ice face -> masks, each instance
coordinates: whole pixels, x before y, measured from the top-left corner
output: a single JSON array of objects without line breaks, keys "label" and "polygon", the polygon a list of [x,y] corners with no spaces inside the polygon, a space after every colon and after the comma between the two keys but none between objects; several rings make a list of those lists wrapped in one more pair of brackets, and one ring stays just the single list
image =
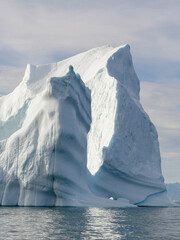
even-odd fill
[{"label": "ice face", "polygon": [[21,108],[17,114],[6,121],[4,127],[10,131],[11,127],[14,131],[15,125],[17,130],[10,134],[4,134],[3,138],[6,144],[1,143],[1,159],[5,176],[3,180],[5,187],[2,191],[3,193],[1,200],[2,205],[40,206],[65,205],[72,202],[75,196],[82,193],[86,193],[87,189],[85,178],[86,178],[87,152],[87,133],[90,129],[91,117],[91,103],[90,90],[86,88],[84,84],[80,78],[76,76],[71,66],[69,73],[62,77],[53,77],[48,79],[45,90],[30,100],[28,107],[22,117]]},{"label": "ice face", "polygon": [[157,133],[154,126],[140,104],[139,97],[139,81],[134,70],[131,56],[128,45],[116,48],[110,47],[102,47],[90,50],[57,63],[38,66],[28,65],[22,82],[12,93],[0,99],[0,183],[1,187],[0,196],[0,204],[5,205],[36,206],[103,206],[126,207],[137,205],[169,205],[170,203],[166,195],[166,189],[161,171],[161,163]]},{"label": "ice face", "polygon": [[[103,147],[101,156],[103,164],[96,174],[90,181],[91,182],[90,186],[94,193],[100,196],[107,197],[107,196],[122,197],[129,199],[133,204],[140,202],[141,199],[145,199],[148,194],[159,192],[165,190],[164,180],[161,171],[161,163],[157,133],[154,126],[140,104],[139,99],[139,81],[134,71],[131,56],[125,47],[116,52],[107,62],[107,70],[110,76],[114,77],[116,80],[116,93],[113,97],[117,102],[116,107],[113,108],[115,112],[113,121],[114,125],[113,133],[110,141],[108,145]],[[110,88],[103,92],[106,96],[103,101],[106,107],[108,103],[107,97],[110,95]],[[103,126],[103,119],[100,125]],[[107,120],[109,116],[107,114],[106,119]],[[102,133],[104,130],[102,127]]]}]

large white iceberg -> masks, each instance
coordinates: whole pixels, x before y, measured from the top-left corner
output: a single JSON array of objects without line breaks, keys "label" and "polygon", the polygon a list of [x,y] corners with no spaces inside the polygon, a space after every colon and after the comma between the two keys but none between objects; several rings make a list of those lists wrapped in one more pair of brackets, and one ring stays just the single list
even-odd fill
[{"label": "large white iceberg", "polygon": [[139,97],[139,81],[134,70],[128,44],[117,48],[107,46],[93,49],[77,55],[60,62],[47,65],[34,66],[28,65],[22,83],[10,94],[0,98],[0,205],[36,206],[103,206],[126,207],[137,205],[154,206],[167,206],[171,204],[168,198],[161,170],[161,163],[157,133],[154,126],[140,104]]}]

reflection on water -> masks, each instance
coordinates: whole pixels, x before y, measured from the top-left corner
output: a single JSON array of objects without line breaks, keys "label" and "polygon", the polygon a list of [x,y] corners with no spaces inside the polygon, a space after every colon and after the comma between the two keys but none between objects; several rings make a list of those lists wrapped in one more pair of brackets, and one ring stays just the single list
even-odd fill
[{"label": "reflection on water", "polygon": [[[115,225],[116,225],[114,213],[116,213],[111,210],[113,209],[92,208],[88,208],[86,212],[86,217],[88,220],[85,227],[84,232],[85,233],[84,237],[87,237],[90,233],[91,238],[98,239],[112,239],[112,235],[114,239],[121,239],[121,233],[116,230]],[[119,214],[123,216],[120,212],[123,210],[118,209],[119,213]]]},{"label": "reflection on water", "polygon": [[46,239],[134,239],[132,240],[141,239],[145,240],[148,239],[160,239],[167,240],[180,239],[180,208],[138,208],[128,209],[106,208],[62,208],[10,208],[0,207],[0,239],[14,239],[12,240],[20,239],[39,239],[37,240]]}]

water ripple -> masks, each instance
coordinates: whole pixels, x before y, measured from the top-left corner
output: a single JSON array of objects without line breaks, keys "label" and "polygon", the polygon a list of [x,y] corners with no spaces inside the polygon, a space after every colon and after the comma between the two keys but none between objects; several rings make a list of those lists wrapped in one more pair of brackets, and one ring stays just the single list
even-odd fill
[{"label": "water ripple", "polygon": [[180,240],[180,208],[138,208],[128,209],[106,208],[77,208],[73,207],[53,208],[40,208],[0,207],[0,239],[5,240],[46,240],[50,239],[54,240],[61,239],[118,239],[126,240],[124,239],[133,240],[139,239],[146,240],[154,240],[158,239],[167,240]]}]

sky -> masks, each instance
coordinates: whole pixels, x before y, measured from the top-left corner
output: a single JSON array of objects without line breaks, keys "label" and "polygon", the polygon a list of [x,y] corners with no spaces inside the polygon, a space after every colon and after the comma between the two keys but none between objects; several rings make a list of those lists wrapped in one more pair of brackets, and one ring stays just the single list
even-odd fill
[{"label": "sky", "polygon": [[8,94],[17,86],[22,79],[24,72],[27,63],[40,64],[59,61],[83,51],[99,46],[106,45],[119,46],[128,43],[131,47],[131,52],[135,69],[141,84],[141,103],[149,115],[158,130],[162,162],[162,169],[166,182],[180,182],[180,68],[180,0],[90,0],[22,0],[2,0],[0,11],[0,95]]}]

